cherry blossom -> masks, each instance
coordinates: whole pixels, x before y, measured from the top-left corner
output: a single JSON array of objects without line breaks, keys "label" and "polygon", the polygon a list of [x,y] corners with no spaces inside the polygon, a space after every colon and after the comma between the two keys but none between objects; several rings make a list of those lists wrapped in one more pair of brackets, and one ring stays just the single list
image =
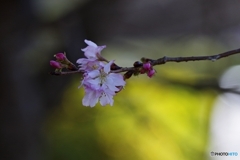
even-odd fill
[{"label": "cherry blossom", "polygon": [[84,72],[80,87],[83,87],[85,91],[85,95],[82,101],[83,105],[93,107],[97,104],[98,100],[102,106],[109,104],[112,106],[114,101],[113,98],[116,94],[118,92],[125,86],[125,82],[122,75],[118,73],[111,73],[111,67],[114,63],[114,61],[109,62],[106,60],[101,56],[101,51],[107,46],[98,46],[93,42],[85,39],[85,43],[89,46],[81,50],[83,51],[86,58],[81,58],[76,61],[79,65],[79,70],[83,72]]},{"label": "cherry blossom", "polygon": [[113,96],[121,89],[117,88],[120,86],[124,86],[125,85],[125,81],[123,80],[123,76],[120,74],[114,73],[110,73],[110,68],[114,61],[110,61],[110,62],[101,66],[101,68],[87,72],[85,72],[84,77],[81,83],[80,87],[83,86],[85,90],[85,95],[83,99],[83,105],[92,107],[95,106],[99,99],[101,105],[104,106],[108,104],[113,105],[114,99],[113,101]]}]

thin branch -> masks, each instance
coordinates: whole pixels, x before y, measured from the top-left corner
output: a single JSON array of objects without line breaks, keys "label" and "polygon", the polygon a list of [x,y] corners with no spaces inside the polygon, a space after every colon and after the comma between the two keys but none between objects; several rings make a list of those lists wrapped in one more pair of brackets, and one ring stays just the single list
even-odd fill
[{"label": "thin branch", "polygon": [[[151,60],[153,59],[144,58],[151,62],[151,63],[154,67],[156,65],[160,65],[164,64],[168,62],[182,62],[195,61],[210,60],[213,62],[219,59],[230,56],[235,54],[239,54],[240,52],[240,48],[238,49],[232,50],[222,53],[214,55],[206,56],[200,56],[182,57],[167,57],[165,56],[156,60]],[[117,73],[131,71],[135,71],[143,65],[142,63],[139,63],[138,66],[130,67],[123,67],[119,69],[115,70],[111,70],[111,73]],[[65,75],[78,73],[82,73],[82,71],[78,71],[80,70],[76,71],[56,72],[52,72],[49,74],[54,75]]]},{"label": "thin branch", "polygon": [[116,70],[111,70],[111,73],[118,73],[123,72],[132,71],[136,70],[136,67],[123,67],[123,68]]},{"label": "thin branch", "polygon": [[51,75],[57,75],[55,76],[66,75],[79,73],[82,74],[83,72],[79,70],[75,71],[71,71],[57,72],[50,72]]},{"label": "thin branch", "polygon": [[194,61],[209,60],[213,61],[213,62],[219,59],[230,56],[236,54],[240,53],[240,48],[238,49],[229,51],[219,54],[207,56],[199,56],[183,57],[165,57],[167,56],[157,59],[158,60],[153,60],[152,65],[158,65],[165,64],[167,62],[183,62]]},{"label": "thin branch", "polygon": [[[164,64],[168,62],[181,62],[196,61],[207,60],[211,60],[213,62],[219,59],[230,56],[235,54],[239,54],[240,52],[240,48],[238,49],[233,50],[218,54],[214,55],[206,56],[200,56],[182,57],[167,57],[165,56],[156,60],[154,60],[148,59],[150,60],[152,65],[154,66],[156,65],[160,65]],[[136,70],[136,67],[125,67],[117,70],[111,71],[113,73],[117,73],[124,72],[132,70],[132,71]],[[139,64],[139,67],[143,66],[141,65],[143,64]]]}]

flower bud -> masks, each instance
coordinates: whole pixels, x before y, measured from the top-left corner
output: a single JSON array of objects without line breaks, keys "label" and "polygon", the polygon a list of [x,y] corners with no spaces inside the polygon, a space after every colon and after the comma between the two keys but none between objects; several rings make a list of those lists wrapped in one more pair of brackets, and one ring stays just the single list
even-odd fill
[{"label": "flower bud", "polygon": [[65,54],[63,53],[58,53],[53,56],[59,61],[63,61],[67,59]]},{"label": "flower bud", "polygon": [[114,63],[113,62],[110,69],[113,70],[117,70],[123,68],[121,67],[120,67]]},{"label": "flower bud", "polygon": [[148,62],[143,64],[143,68],[146,70],[151,70],[152,67],[150,63]]},{"label": "flower bud", "polygon": [[142,63],[138,61],[135,61],[133,65],[135,67],[141,67],[142,65]]},{"label": "flower bud", "polygon": [[63,68],[62,67],[61,63],[60,63],[56,61],[52,60],[51,59],[50,64],[53,68],[59,69]]},{"label": "flower bud", "polygon": [[152,69],[150,70],[149,70],[147,74],[149,78],[150,76],[150,78],[155,74],[155,70],[153,69]]}]

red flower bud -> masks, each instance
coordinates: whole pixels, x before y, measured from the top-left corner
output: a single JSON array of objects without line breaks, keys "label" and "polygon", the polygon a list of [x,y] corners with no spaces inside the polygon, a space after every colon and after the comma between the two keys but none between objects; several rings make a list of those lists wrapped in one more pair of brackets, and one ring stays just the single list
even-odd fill
[{"label": "red flower bud", "polygon": [[152,67],[150,63],[148,62],[143,64],[143,68],[146,70],[151,70]]},{"label": "red flower bud", "polygon": [[50,64],[53,68],[59,69],[63,68],[62,67],[61,63],[60,63],[56,61],[52,60],[51,59]]},{"label": "red flower bud", "polygon": [[63,61],[67,59],[65,54],[63,53],[58,53],[54,55],[55,58],[60,61]]},{"label": "red flower bud", "polygon": [[155,74],[155,70],[153,69],[152,69],[150,70],[149,70],[147,74],[149,78],[150,76],[150,78]]}]

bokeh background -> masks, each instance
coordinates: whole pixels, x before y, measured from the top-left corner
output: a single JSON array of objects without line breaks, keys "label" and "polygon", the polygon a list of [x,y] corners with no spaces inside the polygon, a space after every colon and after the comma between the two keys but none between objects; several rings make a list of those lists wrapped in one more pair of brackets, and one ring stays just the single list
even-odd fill
[{"label": "bokeh background", "polygon": [[[100,45],[108,45],[101,54],[108,59],[115,59],[117,64],[121,66],[130,66],[142,57],[148,57],[154,59],[166,56],[188,56],[209,55],[240,48],[240,1],[212,0],[148,0],[19,0],[9,0],[1,2],[0,19],[1,52],[0,57],[1,88],[0,113],[1,120],[0,145],[0,159],[7,160],[96,160],[194,160],[212,159],[209,155],[209,148],[211,144],[211,117],[217,98],[222,92],[218,85],[218,79],[227,68],[240,63],[238,54],[218,61],[171,63],[155,67],[157,74],[151,79],[144,75],[134,77],[128,80],[125,89],[119,93],[115,98],[114,106],[102,107],[98,105],[93,108],[83,107],[81,102],[85,92],[78,88],[80,81],[80,75],[58,76],[52,76],[48,74],[52,69],[49,65],[49,60],[53,59],[53,54],[65,51],[69,59],[75,63],[78,58],[83,57],[81,48],[85,48],[84,39],[89,39]],[[228,130],[219,124],[219,132]],[[239,148],[234,148],[226,151],[236,151],[240,154]],[[219,119],[228,119],[224,112]],[[232,129],[231,134],[236,133]]]}]

